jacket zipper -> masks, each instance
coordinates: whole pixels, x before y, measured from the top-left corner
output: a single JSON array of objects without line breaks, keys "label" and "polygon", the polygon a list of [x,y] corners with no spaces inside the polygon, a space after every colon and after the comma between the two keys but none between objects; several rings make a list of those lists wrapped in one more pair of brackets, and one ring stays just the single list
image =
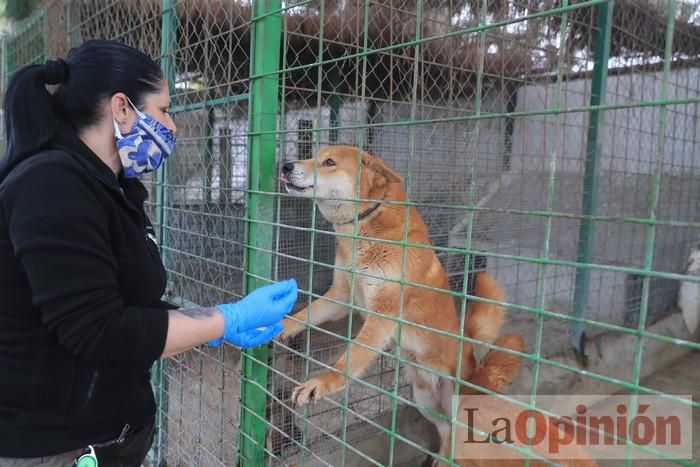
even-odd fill
[{"label": "jacket zipper", "polygon": [[96,369],[93,373],[91,379],[85,399],[83,404],[83,408],[86,408],[90,401],[93,397],[95,388],[99,374],[99,369]]}]

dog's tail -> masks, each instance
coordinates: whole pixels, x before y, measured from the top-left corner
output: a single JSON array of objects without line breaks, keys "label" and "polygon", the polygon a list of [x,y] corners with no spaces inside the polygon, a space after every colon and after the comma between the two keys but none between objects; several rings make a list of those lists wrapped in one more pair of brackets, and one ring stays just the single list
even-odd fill
[{"label": "dog's tail", "polygon": [[[494,349],[488,352],[466,381],[480,387],[476,389],[466,385],[461,385],[459,393],[464,396],[468,396],[484,394],[484,390],[499,392],[516,377],[521,361],[521,357],[503,351]],[[500,348],[521,352],[525,349],[521,335],[510,333],[498,338],[493,344]],[[483,467],[491,467],[495,466],[504,467],[522,466],[523,462],[511,462],[500,460],[472,460],[457,461],[458,466]],[[442,456],[449,458],[450,452],[450,436],[446,436],[443,441],[440,452]],[[447,465],[436,461],[432,466],[440,466]]]},{"label": "dog's tail", "polygon": [[[470,382],[482,388],[495,392],[501,392],[503,388],[513,380],[517,374],[520,366],[521,360],[520,356],[494,349],[489,351],[479,364],[468,380]],[[498,338],[494,343],[498,347],[519,352],[523,352],[524,348],[524,343],[522,338],[519,334],[513,333],[509,333]],[[460,394],[465,395],[474,395],[482,392],[478,390],[464,385],[460,389]]]},{"label": "dog's tail", "polygon": [[[492,343],[497,337],[503,322],[504,306],[480,301],[472,300],[469,305],[467,317],[465,321],[465,335],[473,339],[489,343]],[[480,298],[502,302],[505,298],[504,294],[500,285],[491,275],[485,272],[479,272],[475,279],[474,295]]]}]

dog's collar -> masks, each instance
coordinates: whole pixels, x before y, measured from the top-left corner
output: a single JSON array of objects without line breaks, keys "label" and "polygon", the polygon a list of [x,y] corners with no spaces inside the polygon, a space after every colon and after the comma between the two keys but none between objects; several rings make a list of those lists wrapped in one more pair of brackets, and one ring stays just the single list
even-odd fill
[{"label": "dog's collar", "polygon": [[[360,213],[359,214],[357,218],[358,221],[362,220],[369,216],[381,206],[381,202],[379,202],[375,204],[375,205],[368,209]],[[344,223],[338,224],[339,225],[346,225],[351,223],[354,222],[354,218],[349,221]]]}]

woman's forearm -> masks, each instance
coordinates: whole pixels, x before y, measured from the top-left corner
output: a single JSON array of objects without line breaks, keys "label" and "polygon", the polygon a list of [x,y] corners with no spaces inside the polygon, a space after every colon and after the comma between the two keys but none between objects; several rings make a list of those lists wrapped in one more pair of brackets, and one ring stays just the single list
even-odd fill
[{"label": "woman's forearm", "polygon": [[165,347],[162,356],[164,358],[169,357],[221,337],[224,332],[224,318],[221,312],[216,308],[212,307],[210,308],[193,308],[173,310],[169,310],[169,315],[168,330]]}]

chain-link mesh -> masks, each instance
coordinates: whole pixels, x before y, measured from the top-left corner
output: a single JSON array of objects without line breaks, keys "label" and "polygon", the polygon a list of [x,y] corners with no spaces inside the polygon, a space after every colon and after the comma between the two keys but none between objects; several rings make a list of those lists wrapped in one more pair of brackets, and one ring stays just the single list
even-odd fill
[{"label": "chain-link mesh", "polygon": [[[518,386],[524,392],[540,393],[574,383],[581,375],[548,362],[570,364],[569,335],[578,302],[584,319],[596,321],[585,326],[589,366],[605,382],[603,390],[616,391],[610,380],[639,382],[641,368],[604,365],[605,349],[590,349],[608,333],[619,337],[650,326],[677,312],[678,280],[653,276],[654,271],[682,273],[697,233],[696,177],[691,156],[697,149],[698,69],[693,67],[700,30],[697,3],[678,4],[670,56],[665,53],[669,5],[616,1],[610,26],[602,24],[597,2],[577,3],[356,1],[284,4],[283,60],[279,77],[284,95],[279,131],[281,161],[310,158],[320,146],[337,143],[361,146],[404,176],[410,203],[418,207],[456,293],[464,288],[465,250],[503,284],[511,307],[506,327],[525,336],[528,352],[539,358],[527,363]],[[305,411],[294,410],[287,401],[295,385],[328,371],[360,326],[356,317],[352,332],[344,322],[303,334],[287,347],[276,345],[271,408],[271,455],[280,464],[416,465],[424,455],[411,442],[435,452],[430,425],[411,422],[410,395],[393,349],[386,350],[362,379],[348,378],[350,388]],[[314,299],[327,291],[333,271],[334,237],[331,227],[308,202],[281,196],[278,276],[295,276]],[[596,35],[602,27],[610,27],[610,60],[596,70]],[[594,73],[607,76],[605,100],[594,105]],[[600,104],[611,107],[592,130],[591,115]],[[653,248],[648,244],[651,217],[673,225],[654,225]],[[581,264],[598,264],[583,277]],[[402,398],[400,410],[393,407],[396,397]],[[663,65],[671,59],[674,65],[664,72]],[[678,105],[667,105],[670,99],[682,100]],[[594,172],[586,163],[595,157]],[[577,294],[580,280],[586,288]],[[629,357],[636,353],[630,342]]]},{"label": "chain-link mesh", "polygon": [[46,13],[42,10],[40,10],[18,28],[18,31],[5,39],[4,72],[4,78],[6,84],[16,70],[26,65],[43,63],[45,59],[46,45]]},{"label": "chain-link mesh", "polygon": [[[312,157],[320,147],[336,143],[357,146],[378,157],[403,176],[409,204],[416,207],[428,226],[432,245],[446,270],[457,310],[464,314],[475,271],[487,270],[503,285],[509,310],[505,328],[525,337],[524,367],[510,391],[533,395],[575,391],[655,393],[644,378],[669,359],[700,348],[683,326],[676,304],[681,282],[698,285],[698,278],[687,273],[687,261],[698,240],[700,175],[696,156],[700,147],[700,4],[695,0],[540,1],[474,0],[313,0],[290,2],[266,0],[50,1],[4,43],[4,77],[23,65],[66,54],[68,48],[91,38],[118,39],[160,59],[171,86],[172,110],[178,129],[178,150],[159,175],[146,180],[151,196],[148,207],[159,229],[171,300],[184,306],[215,304],[242,296],[252,279],[297,278],[301,293],[297,311],[324,294],[333,280],[336,233],[310,201],[288,196],[278,184],[273,190],[254,188],[251,176],[271,187],[281,163]],[[234,465],[248,443],[263,449],[268,465],[417,465],[438,451],[438,433],[419,412],[405,375],[408,362],[398,346],[382,349],[362,377],[347,377],[347,388],[309,408],[294,408],[289,400],[294,386],[327,371],[357,333],[368,313],[358,298],[348,319],[311,327],[287,344],[274,343],[262,381],[233,347],[197,349],[162,362],[155,381],[160,406],[155,458],[163,465]],[[253,145],[272,134],[276,143],[276,167],[251,158]],[[254,107],[271,88],[279,92],[278,110]],[[276,33],[281,33],[278,62],[251,76],[251,68],[277,53]],[[265,413],[256,406],[244,384],[252,384],[266,399]],[[260,119],[275,123],[276,131],[261,130]],[[255,425],[264,425],[264,440],[255,434]],[[678,393],[690,393],[698,388],[678,387]],[[271,263],[259,268],[261,254]],[[251,423],[239,420],[255,411]],[[245,259],[258,253],[255,265]]]},{"label": "chain-link mesh", "polygon": [[[209,305],[233,300],[243,293],[243,250],[245,243],[245,192],[247,176],[247,134],[248,46],[235,40],[234,31],[248,28],[248,20],[241,20],[241,9],[250,8],[234,2],[177,1],[169,3],[151,1],[118,1],[70,2],[67,8],[72,21],[68,35],[74,44],[92,38],[109,38],[122,41],[171,64],[171,112],[178,128],[178,155],[169,161],[166,174],[146,180],[151,195],[149,203],[152,217],[161,230],[162,254],[169,276],[168,292],[172,301],[183,306],[194,304]],[[156,452],[161,463],[171,465],[233,465],[237,460],[240,353],[233,348],[211,349],[204,347],[164,361],[157,387],[160,398],[159,425]]]},{"label": "chain-link mesh", "polygon": [[[163,252],[170,275],[172,295],[198,304],[209,305],[230,301],[240,297],[244,291],[245,195],[247,176],[247,136],[248,48],[234,39],[233,28],[248,28],[248,21],[240,17],[240,9],[248,7],[230,2],[211,2],[192,0],[174,2],[173,60],[175,80],[171,110],[178,128],[178,154],[168,168],[166,206],[163,217],[165,223]],[[162,429],[167,435],[161,448],[162,458],[170,465],[233,465],[237,463],[240,389],[240,353],[232,347],[216,350],[204,348],[184,354],[167,363],[164,370],[167,405],[167,420]]]}]

